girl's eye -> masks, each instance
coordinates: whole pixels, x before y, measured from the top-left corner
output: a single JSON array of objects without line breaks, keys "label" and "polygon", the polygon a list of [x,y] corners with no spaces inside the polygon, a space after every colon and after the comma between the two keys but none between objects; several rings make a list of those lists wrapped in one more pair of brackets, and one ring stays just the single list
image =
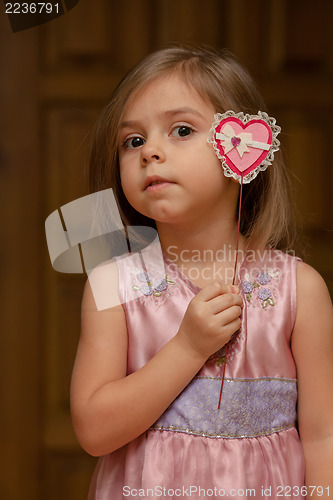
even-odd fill
[{"label": "girl's eye", "polygon": [[132,149],[137,148],[141,146],[145,143],[145,140],[143,138],[139,137],[130,137],[123,142],[122,147],[125,149]]},{"label": "girl's eye", "polygon": [[188,126],[183,125],[181,126],[175,127],[173,131],[172,130],[172,135],[180,137],[185,137],[190,135],[193,133],[193,129],[192,128]]}]

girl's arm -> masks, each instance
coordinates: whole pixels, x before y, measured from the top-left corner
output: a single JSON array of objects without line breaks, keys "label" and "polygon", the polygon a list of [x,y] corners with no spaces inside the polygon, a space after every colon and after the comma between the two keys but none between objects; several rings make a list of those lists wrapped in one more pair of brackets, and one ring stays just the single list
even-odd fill
[{"label": "girl's arm", "polygon": [[[308,489],[308,498],[310,498],[310,493],[314,491],[311,497],[332,498],[333,494],[333,312],[332,305],[326,285],[318,273],[307,264],[299,263],[297,273],[297,312],[295,325],[292,337],[292,349],[297,368],[298,390],[298,419],[300,435],[305,457],[306,469],[306,486],[324,487],[323,493],[320,487],[316,490]],[[324,489],[329,486],[329,490]]]},{"label": "girl's arm", "polygon": [[[109,453],[134,439],[145,431],[154,423],[197,373],[210,355],[224,345],[239,327],[242,301],[236,290],[232,294],[230,288],[216,283],[207,286],[191,301],[177,335],[162,348],[146,365],[136,372],[126,377],[127,351],[127,333],[125,316],[121,304],[107,310],[97,311],[89,283],[85,287],[82,308],[82,330],[72,378],[71,393],[71,406],[73,423],[79,442],[88,453],[97,456]],[[111,264],[108,272],[115,273],[115,265]]]}]

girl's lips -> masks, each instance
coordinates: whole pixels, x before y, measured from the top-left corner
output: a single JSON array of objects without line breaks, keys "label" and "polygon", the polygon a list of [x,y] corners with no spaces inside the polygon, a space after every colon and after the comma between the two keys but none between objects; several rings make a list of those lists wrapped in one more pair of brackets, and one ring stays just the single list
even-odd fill
[{"label": "girl's lips", "polygon": [[149,187],[154,187],[154,185],[165,183],[168,184],[173,182],[168,179],[162,177],[157,175],[151,175],[153,176],[148,176],[145,181],[144,189],[146,189]]},{"label": "girl's lips", "polygon": [[174,183],[167,181],[159,181],[158,183],[154,184],[151,185],[151,184],[146,187],[146,191],[152,192],[159,191],[173,184],[175,184]]}]

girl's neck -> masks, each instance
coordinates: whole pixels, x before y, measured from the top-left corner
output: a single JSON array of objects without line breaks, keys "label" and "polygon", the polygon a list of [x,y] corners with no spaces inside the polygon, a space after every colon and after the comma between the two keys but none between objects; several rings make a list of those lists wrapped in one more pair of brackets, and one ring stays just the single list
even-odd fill
[{"label": "girl's neck", "polygon": [[[185,260],[194,262],[198,265],[207,263],[207,259],[214,261],[219,260],[222,251],[228,261],[234,260],[237,241],[237,223],[233,220],[222,220],[212,223],[200,226],[196,223],[192,228],[188,224],[182,225],[156,223],[159,236],[160,243],[163,250],[172,260],[180,264]],[[244,238],[240,234],[239,241],[239,250],[244,250],[245,242]]]},{"label": "girl's neck", "polygon": [[[243,258],[242,254],[245,249],[245,239],[240,235],[238,248],[241,253],[236,254],[237,234],[237,225],[234,220],[229,220],[225,220],[204,225],[200,228],[197,223],[195,227],[171,225],[157,223],[160,241],[162,249],[167,255],[177,266],[183,274],[194,283],[201,288],[207,285],[213,281],[219,280],[225,284],[238,284],[237,280],[238,270]],[[234,269],[237,263],[236,275]]]}]

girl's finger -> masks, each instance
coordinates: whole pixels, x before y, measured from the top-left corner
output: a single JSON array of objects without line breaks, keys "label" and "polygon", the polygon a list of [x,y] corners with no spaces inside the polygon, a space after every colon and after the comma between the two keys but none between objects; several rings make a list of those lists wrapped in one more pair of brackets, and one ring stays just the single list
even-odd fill
[{"label": "girl's finger", "polygon": [[238,287],[229,285],[225,285],[219,282],[213,282],[208,285],[202,289],[200,291],[197,295],[196,297],[201,300],[206,301],[206,302],[216,297],[229,293],[237,294],[240,292],[239,291]]},{"label": "girl's finger", "polygon": [[242,311],[241,307],[239,305],[235,305],[215,315],[215,318],[217,322],[222,326],[220,327],[225,327],[231,324],[240,318]]},{"label": "girl's finger", "polygon": [[207,301],[207,306],[209,306],[209,310],[211,314],[217,314],[235,306],[242,308],[243,304],[243,301],[241,296],[234,293],[229,292],[224,294],[217,296]]}]

